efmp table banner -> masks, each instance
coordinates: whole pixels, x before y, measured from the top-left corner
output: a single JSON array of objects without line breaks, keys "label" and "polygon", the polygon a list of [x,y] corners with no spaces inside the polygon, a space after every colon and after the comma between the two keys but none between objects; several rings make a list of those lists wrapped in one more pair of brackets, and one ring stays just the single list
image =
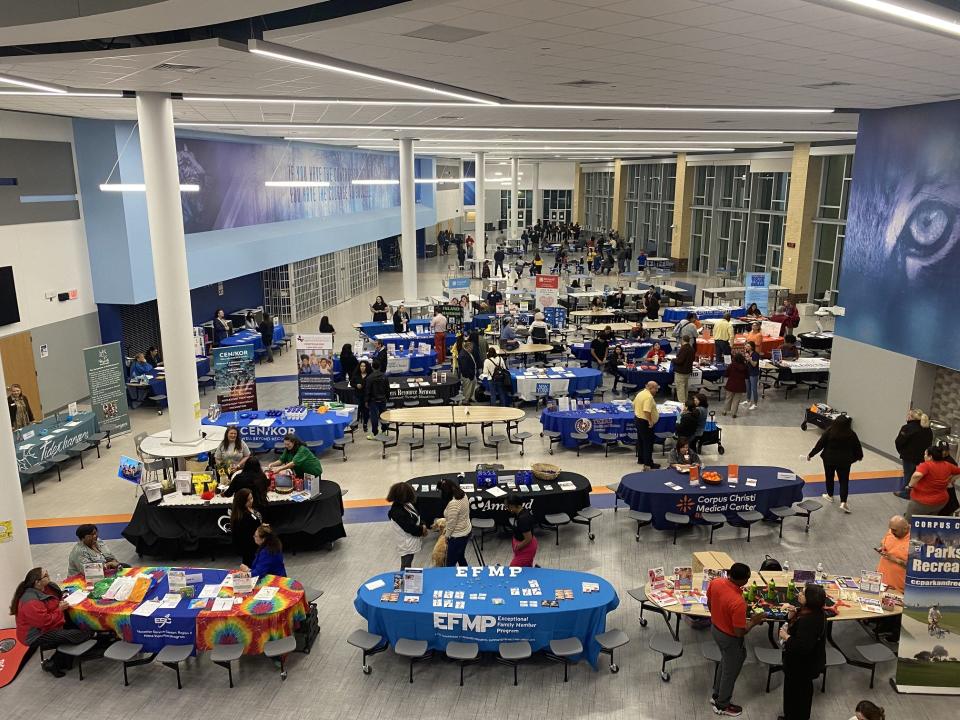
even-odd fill
[{"label": "efmp table banner", "polygon": [[129,431],[131,426],[129,418],[124,367],[120,344],[116,342],[84,349],[84,359],[91,404],[100,431],[115,434]]},{"label": "efmp table banner", "polygon": [[213,360],[217,401],[222,411],[257,410],[257,398],[255,364],[255,349],[253,344],[218,347],[213,349]]},{"label": "efmp table banner", "polygon": [[335,399],[333,388],[334,375],[333,360],[333,349],[334,335],[329,333],[320,334],[297,334],[296,343],[298,366],[298,387],[299,403],[306,406],[315,407],[326,401]]},{"label": "efmp table banner", "polygon": [[899,692],[925,694],[960,694],[960,574],[960,517],[914,516],[911,521],[910,547],[907,564],[903,614],[896,675],[896,687]]},{"label": "efmp table banner", "polygon": [[770,273],[744,273],[744,284],[745,288],[744,297],[744,305],[748,308],[752,303],[756,303],[762,315],[768,315]]}]

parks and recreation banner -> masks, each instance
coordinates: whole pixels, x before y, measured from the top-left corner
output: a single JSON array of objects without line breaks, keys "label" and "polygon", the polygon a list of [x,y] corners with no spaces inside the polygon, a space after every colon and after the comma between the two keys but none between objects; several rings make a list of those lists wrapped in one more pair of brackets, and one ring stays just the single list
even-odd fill
[{"label": "parks and recreation banner", "polygon": [[232,411],[257,410],[257,399],[255,361],[255,348],[253,344],[244,345],[219,347],[213,349],[213,360],[217,401],[222,412]]},{"label": "parks and recreation banner", "polygon": [[752,303],[756,303],[762,315],[768,315],[770,273],[744,273],[744,280],[745,291],[744,302],[745,306],[749,307]]},{"label": "parks and recreation banner", "polygon": [[335,398],[333,387],[334,378],[333,363],[333,334],[324,333],[320,334],[297,334],[296,345],[298,365],[298,389],[299,403],[305,406],[314,407]]},{"label": "parks and recreation banner", "polygon": [[914,516],[911,522],[910,548],[907,564],[903,614],[895,686],[899,692],[925,694],[960,694],[960,517]]},{"label": "parks and recreation banner", "polygon": [[113,435],[131,430],[128,407],[124,366],[120,343],[116,342],[84,349],[83,353],[91,405],[96,416],[99,432],[109,432]]}]

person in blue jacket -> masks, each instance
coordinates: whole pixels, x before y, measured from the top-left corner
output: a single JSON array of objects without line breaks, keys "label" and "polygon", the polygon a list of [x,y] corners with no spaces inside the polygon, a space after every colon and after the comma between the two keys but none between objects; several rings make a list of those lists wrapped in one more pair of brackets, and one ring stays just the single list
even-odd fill
[{"label": "person in blue jacket", "polygon": [[261,524],[254,533],[254,540],[258,547],[251,568],[241,564],[240,569],[245,572],[249,572],[253,576],[262,578],[266,575],[287,576],[285,568],[281,542],[278,536],[268,524]]},{"label": "person in blue jacket", "polygon": [[144,353],[138,353],[130,367],[130,377],[137,377],[145,375],[154,375],[154,368],[146,360]]}]

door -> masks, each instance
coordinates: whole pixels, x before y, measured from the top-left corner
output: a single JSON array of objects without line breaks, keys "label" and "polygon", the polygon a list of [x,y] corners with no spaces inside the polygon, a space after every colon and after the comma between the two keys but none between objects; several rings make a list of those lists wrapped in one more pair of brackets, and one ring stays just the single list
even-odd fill
[{"label": "door", "polygon": [[43,418],[38,382],[32,344],[32,337],[29,331],[0,338],[0,356],[2,360],[5,379],[8,387],[15,383],[20,385],[29,402],[35,418],[39,420]]}]

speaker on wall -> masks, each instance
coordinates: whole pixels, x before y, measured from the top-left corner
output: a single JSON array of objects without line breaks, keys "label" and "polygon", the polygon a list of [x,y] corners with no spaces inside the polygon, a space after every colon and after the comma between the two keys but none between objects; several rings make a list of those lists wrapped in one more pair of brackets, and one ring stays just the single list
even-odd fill
[{"label": "speaker on wall", "polygon": [[15,284],[13,270],[12,266],[0,267],[0,325],[8,325],[20,322],[20,318]]}]

